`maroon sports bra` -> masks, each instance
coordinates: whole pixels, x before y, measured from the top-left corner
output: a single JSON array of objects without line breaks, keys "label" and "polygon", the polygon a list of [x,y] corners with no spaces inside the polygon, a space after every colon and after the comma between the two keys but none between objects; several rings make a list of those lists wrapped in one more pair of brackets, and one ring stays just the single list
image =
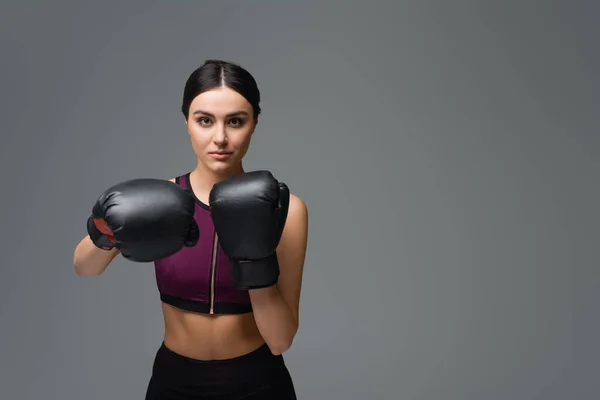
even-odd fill
[{"label": "maroon sports bra", "polygon": [[[199,240],[194,247],[184,247],[179,252],[155,262],[155,272],[158,290],[162,301],[175,307],[190,311],[209,314],[239,314],[251,312],[252,309],[248,292],[236,289],[231,277],[228,257],[221,248],[210,214],[209,206],[203,203],[194,195],[196,201],[196,205],[194,217],[198,225],[200,234]],[[175,179],[177,184],[193,193],[190,183],[190,172]]]}]

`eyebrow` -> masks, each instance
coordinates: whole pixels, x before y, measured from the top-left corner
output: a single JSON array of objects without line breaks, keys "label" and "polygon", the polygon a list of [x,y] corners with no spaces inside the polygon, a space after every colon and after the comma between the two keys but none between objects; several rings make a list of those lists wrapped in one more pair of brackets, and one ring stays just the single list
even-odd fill
[{"label": "eyebrow", "polygon": [[[250,114],[246,111],[244,110],[240,110],[235,112],[227,114],[226,117],[232,117],[242,115],[248,116]],[[209,116],[215,119],[215,115],[206,111],[202,110],[195,110],[192,115],[196,115],[201,114]]]}]

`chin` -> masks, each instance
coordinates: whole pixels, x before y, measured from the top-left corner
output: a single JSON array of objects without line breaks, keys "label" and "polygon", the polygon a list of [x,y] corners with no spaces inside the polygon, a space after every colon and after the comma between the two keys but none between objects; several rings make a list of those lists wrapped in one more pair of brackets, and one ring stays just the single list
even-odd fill
[{"label": "chin", "polygon": [[232,160],[222,161],[217,161],[211,160],[210,162],[206,162],[204,163],[207,168],[208,169],[212,172],[217,174],[221,174],[226,173],[231,170],[234,169],[237,164],[236,163],[231,161]]}]

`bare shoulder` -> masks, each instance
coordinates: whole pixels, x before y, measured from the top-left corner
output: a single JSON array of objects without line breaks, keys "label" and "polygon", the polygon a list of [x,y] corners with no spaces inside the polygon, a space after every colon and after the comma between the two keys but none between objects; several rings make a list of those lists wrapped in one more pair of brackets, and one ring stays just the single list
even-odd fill
[{"label": "bare shoulder", "polygon": [[171,182],[176,183],[176,178],[172,178],[168,180]]},{"label": "bare shoulder", "polygon": [[308,211],[306,203],[297,195],[290,193],[289,207],[286,221],[281,240],[280,247],[281,249],[298,248],[302,248],[306,246],[308,227]]},{"label": "bare shoulder", "polygon": [[308,216],[308,211],[306,203],[298,196],[294,194],[290,193],[290,197],[288,213],[288,221],[296,224],[305,225],[307,224]]}]

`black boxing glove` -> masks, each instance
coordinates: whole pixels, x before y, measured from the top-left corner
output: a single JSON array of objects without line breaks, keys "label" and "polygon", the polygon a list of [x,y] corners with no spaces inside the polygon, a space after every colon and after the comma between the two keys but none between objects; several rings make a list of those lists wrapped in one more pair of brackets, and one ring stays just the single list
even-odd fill
[{"label": "black boxing glove", "polygon": [[93,207],[92,214],[88,219],[87,227],[90,238],[97,247],[107,250],[117,247],[126,259],[137,262],[150,262],[172,255],[184,247],[194,246],[199,238],[199,228],[194,218],[195,206],[195,199],[191,192],[170,181],[157,179],[135,179],[116,184],[103,192]]},{"label": "black boxing glove", "polygon": [[279,265],[276,252],[287,218],[290,193],[285,183],[280,183],[267,171],[255,171],[232,177],[214,185],[209,196],[211,215],[222,248],[229,258],[233,280],[237,288],[241,290],[257,289],[272,286],[277,282],[279,275]]}]

